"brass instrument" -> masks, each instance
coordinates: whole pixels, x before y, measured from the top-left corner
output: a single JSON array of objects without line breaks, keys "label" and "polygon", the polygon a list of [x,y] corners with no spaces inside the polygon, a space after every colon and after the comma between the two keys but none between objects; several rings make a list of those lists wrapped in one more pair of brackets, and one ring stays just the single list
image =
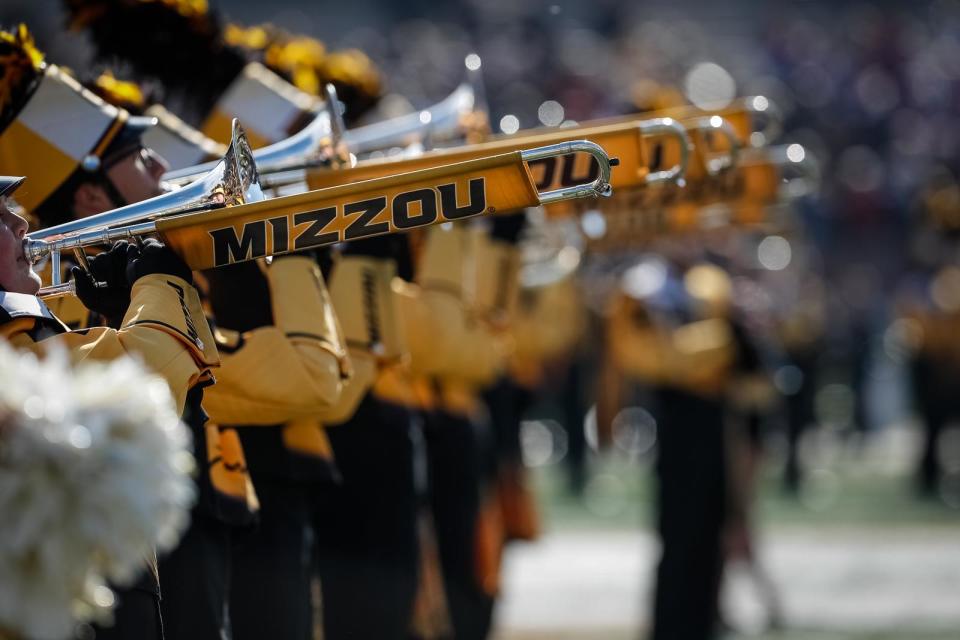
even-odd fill
[{"label": "brass instrument", "polygon": [[[482,101],[482,91],[478,75],[473,71],[469,71],[468,79],[438,104],[421,111],[348,130],[343,121],[334,87],[328,83],[325,87],[325,106],[305,128],[288,138],[253,151],[261,177],[262,189],[304,188],[306,170],[337,168],[350,165],[353,157],[388,148],[433,140],[450,140],[464,133],[465,122]],[[169,172],[163,176],[163,180],[173,185],[188,184],[209,171],[215,163],[206,163]]]},{"label": "brass instrument", "polygon": [[[402,159],[390,158],[364,161],[353,167],[333,172],[316,171],[308,173],[308,184],[313,189],[404,172],[431,168],[497,153],[504,153],[534,146],[551,145],[582,139],[590,140],[603,147],[610,156],[617,158],[618,166],[612,185],[614,189],[630,189],[653,183],[680,180],[686,171],[691,149],[690,139],[685,126],[671,119],[656,119],[647,121],[637,120],[606,126],[538,130],[532,134],[499,139],[489,142],[437,150]],[[560,188],[569,180],[594,175],[597,169],[594,165],[585,166],[578,156],[546,159],[531,167],[538,186],[541,190]]]},{"label": "brass instrument", "polygon": [[[334,86],[328,83],[325,87],[325,99],[324,106],[307,126],[289,138],[253,151],[253,156],[259,172],[263,189],[275,189],[304,182],[304,170],[335,166],[339,163],[347,163],[349,158],[339,158],[345,129]],[[163,177],[164,182],[178,186],[188,184],[212,170],[216,161],[168,172]]]},{"label": "brass instrument", "polygon": [[[583,140],[511,152],[413,172],[266,200],[259,187],[256,163],[238,125],[227,155],[208,176],[178,191],[126,207],[30,234],[25,241],[25,253],[34,264],[49,254],[58,267],[60,251],[74,250],[82,263],[83,248],[156,233],[194,269],[207,269],[252,259],[484,215],[491,215],[573,199],[611,195],[611,159],[599,145]],[[597,164],[600,172],[595,178],[558,189],[538,190],[527,164],[570,154],[589,154]],[[39,293],[44,297],[68,293],[71,286],[56,282]]]},{"label": "brass instrument", "polygon": [[[631,225],[640,224],[648,217],[644,207],[633,206],[638,196],[632,196],[628,186],[659,185],[681,194],[689,181],[696,183],[723,178],[723,174],[739,167],[740,143],[736,132],[728,122],[718,116],[694,118],[682,124],[668,118],[638,124],[650,144],[643,182],[628,184],[623,176],[616,186],[625,190],[617,194],[622,203],[608,202],[602,207],[584,212],[579,220],[566,217],[548,217],[542,212],[530,212],[520,245],[522,258],[521,283],[526,289],[547,286],[568,276],[580,266],[586,249],[596,250],[596,244],[589,244],[586,228],[599,222],[604,228],[617,223]],[[698,142],[677,145],[670,151],[665,150],[659,136],[679,136],[687,140],[687,135]],[[626,120],[622,125],[590,128],[594,131],[617,131],[632,123]],[[656,170],[669,157],[679,152],[677,163],[667,169]],[[646,199],[649,207],[659,198],[670,198],[670,194],[651,193]],[[618,145],[613,145],[621,155],[629,153]],[[625,169],[632,166],[630,160],[620,163]],[[593,139],[607,141],[603,135],[593,135]]]},{"label": "brass instrument", "polygon": [[47,256],[51,258],[52,286],[44,287],[39,294],[42,298],[73,293],[73,283],[63,283],[61,279],[60,256],[62,251],[73,251],[79,263],[86,266],[85,247],[112,243],[117,240],[152,233],[155,229],[153,221],[157,218],[234,206],[263,200],[256,163],[245,135],[235,119],[232,124],[232,138],[224,157],[203,177],[181,188],[141,202],[30,233],[24,241],[24,251],[26,258],[35,264]]},{"label": "brass instrument", "polygon": [[477,122],[471,122],[471,116],[482,114],[482,119],[485,123],[487,110],[479,67],[479,59],[472,53],[465,61],[467,77],[448,97],[431,107],[405,115],[348,130],[344,134],[343,139],[350,151],[358,157],[373,152],[420,143],[428,147],[439,142],[461,138]]},{"label": "brass instrument", "polygon": [[699,118],[707,118],[718,116],[729,122],[743,146],[758,147],[766,146],[778,138],[782,130],[782,115],[776,104],[764,96],[756,95],[736,99],[726,106],[713,110],[706,110],[690,105],[669,108],[646,113],[606,118],[591,122],[595,125],[606,125],[619,123],[640,117],[667,117],[683,121]]}]

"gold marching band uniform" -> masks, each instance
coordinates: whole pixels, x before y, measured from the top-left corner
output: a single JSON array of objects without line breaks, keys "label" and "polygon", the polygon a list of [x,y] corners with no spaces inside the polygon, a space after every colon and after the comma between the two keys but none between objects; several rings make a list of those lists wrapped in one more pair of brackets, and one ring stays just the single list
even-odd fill
[{"label": "gold marching band uniform", "polygon": [[[184,538],[134,587],[121,588],[116,626],[96,637],[243,638],[314,637],[317,620],[325,638],[488,637],[499,587],[503,547],[511,540],[535,540],[541,527],[520,454],[520,419],[551,365],[572,361],[588,326],[573,262],[546,280],[524,278],[530,219],[512,202],[537,202],[561,173],[548,161],[541,176],[519,157],[525,200],[510,194],[513,185],[491,185],[504,207],[473,210],[474,184],[468,205],[454,190],[449,216],[442,184],[406,216],[373,225],[381,237],[350,237],[354,224],[296,254],[289,251],[279,217],[270,218],[273,251],[260,249],[245,225],[229,260],[197,266],[192,254],[156,227],[163,241],[100,242],[102,253],[73,265],[77,294],[44,300],[30,293],[0,291],[4,339],[18,347],[43,352],[57,342],[76,359],[110,359],[134,352],[167,381],[194,439],[199,500]],[[338,108],[319,97],[326,82],[334,82],[351,119],[373,104],[381,91],[381,78],[361,52],[327,52],[320,43],[270,27],[221,26],[203,3],[156,0],[67,0],[72,28],[89,30],[101,57],[127,59],[138,76],[162,83],[156,96],[105,73],[83,86],[68,73],[44,61],[25,28],[0,36],[0,174],[28,176],[15,201],[44,228],[159,197],[163,171],[187,169],[232,153],[239,119],[253,147],[272,148],[324,115],[336,122]],[[685,272],[681,308],[667,308],[618,292],[606,316],[604,360],[613,390],[629,378],[660,388],[679,415],[675,421],[716,424],[724,394],[739,372],[760,369],[730,317],[729,280],[720,268],[698,265]],[[759,188],[731,161],[736,183],[686,194],[679,186],[647,191],[643,179],[686,157],[687,133],[704,127],[702,114],[678,111],[659,133],[639,133],[615,120],[595,124],[597,136],[627,133],[649,155],[644,136],[676,135],[681,147],[659,147],[658,159],[626,157],[630,181],[607,183],[628,186],[628,198],[609,201],[610,224],[645,218],[622,237],[649,238],[696,230],[699,203],[735,203],[729,224],[753,224],[777,172],[761,175]],[[394,166],[362,163],[339,179],[337,127],[331,126],[323,168],[309,167],[306,195],[421,169],[454,176],[440,152]],[[688,510],[672,518],[681,524],[699,503],[700,530],[721,527],[720,498],[687,493]],[[708,571],[698,577],[701,616],[687,615],[685,625],[712,623],[718,577]],[[461,211],[504,214],[484,225],[458,221],[400,234],[431,214],[430,223],[457,219]],[[509,140],[492,138],[449,166],[511,150]],[[131,595],[138,587],[150,595],[155,617],[150,633]],[[115,169],[133,156],[142,159],[139,192]],[[658,616],[676,616],[667,583],[658,589]],[[705,449],[723,457],[722,428],[707,430]],[[723,461],[714,456],[703,467],[716,472],[711,490],[723,493]],[[690,547],[666,550],[660,581],[669,582],[665,566]],[[719,175],[704,158],[698,185]],[[210,61],[194,74],[181,72],[197,58]],[[60,281],[51,259],[43,280]],[[635,210],[646,197],[656,217]],[[20,183],[7,181],[0,186],[7,198]],[[178,53],[161,47],[175,33]],[[580,211],[556,206],[549,217]],[[658,637],[698,637],[664,630]],[[584,167],[569,164],[562,181]],[[268,211],[264,202],[253,202],[251,212]],[[553,158],[575,158],[566,146]]]}]

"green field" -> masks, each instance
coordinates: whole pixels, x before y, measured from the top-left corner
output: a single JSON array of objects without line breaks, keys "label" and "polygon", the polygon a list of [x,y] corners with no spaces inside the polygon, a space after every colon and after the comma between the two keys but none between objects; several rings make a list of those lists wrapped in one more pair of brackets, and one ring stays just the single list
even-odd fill
[{"label": "green field", "polygon": [[[949,507],[937,499],[918,499],[906,477],[899,475],[863,472],[854,470],[834,470],[816,475],[801,498],[785,495],[773,473],[765,473],[759,490],[756,517],[763,527],[867,527],[871,528],[956,527],[960,536],[960,510]],[[560,469],[557,465],[537,468],[531,473],[547,527],[578,528],[628,529],[649,526],[653,515],[652,494],[654,487],[650,463],[633,463],[622,459],[608,458],[595,461],[593,467],[594,474],[583,496],[575,496],[568,492]]]},{"label": "green field", "polygon": [[[788,496],[782,491],[777,474],[768,469],[760,482],[756,511],[757,526],[769,534],[814,534],[828,541],[834,536],[845,539],[867,533],[892,532],[896,541],[930,532],[938,539],[960,537],[960,510],[949,507],[940,500],[917,498],[906,475],[864,466],[849,465],[818,474],[802,497]],[[563,471],[557,464],[532,470],[531,477],[537,493],[545,531],[562,532],[650,530],[654,513],[651,497],[655,487],[650,462],[632,462],[613,456],[593,460],[593,477],[582,496],[575,496],[568,491]],[[882,631],[834,630],[797,628],[758,635],[727,635],[721,640],[960,640],[960,629],[938,628],[935,623],[922,628],[887,629]],[[589,634],[515,631],[498,635],[497,640],[572,640],[587,637],[591,640],[640,640],[642,634],[622,629],[593,629]],[[960,608],[959,590],[956,607]]]},{"label": "green field", "polygon": [[[720,640],[959,640],[960,631],[928,632],[909,630],[878,632],[862,632],[814,631],[792,630],[771,634],[744,636],[728,636]],[[588,639],[581,635],[562,635],[552,632],[548,634],[506,634],[497,636],[496,640],[639,640],[636,634],[621,632],[591,632]]]}]

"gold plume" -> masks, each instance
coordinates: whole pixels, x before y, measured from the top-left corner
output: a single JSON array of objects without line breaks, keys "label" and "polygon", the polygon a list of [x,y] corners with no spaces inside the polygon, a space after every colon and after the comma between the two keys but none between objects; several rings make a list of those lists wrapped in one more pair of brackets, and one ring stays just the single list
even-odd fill
[{"label": "gold plume", "polygon": [[36,46],[32,36],[24,24],[20,24],[14,32],[0,31],[0,84],[0,127],[11,119],[23,104],[34,82],[42,73],[44,55]]}]

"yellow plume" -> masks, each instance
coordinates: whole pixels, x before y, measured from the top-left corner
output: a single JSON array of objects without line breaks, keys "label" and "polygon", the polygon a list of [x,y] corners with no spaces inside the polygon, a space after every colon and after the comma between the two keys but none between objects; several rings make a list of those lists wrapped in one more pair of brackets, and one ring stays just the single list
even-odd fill
[{"label": "yellow plume", "polygon": [[31,85],[42,73],[44,55],[36,46],[25,24],[20,24],[14,32],[0,31],[0,126],[9,120],[27,96]]}]

